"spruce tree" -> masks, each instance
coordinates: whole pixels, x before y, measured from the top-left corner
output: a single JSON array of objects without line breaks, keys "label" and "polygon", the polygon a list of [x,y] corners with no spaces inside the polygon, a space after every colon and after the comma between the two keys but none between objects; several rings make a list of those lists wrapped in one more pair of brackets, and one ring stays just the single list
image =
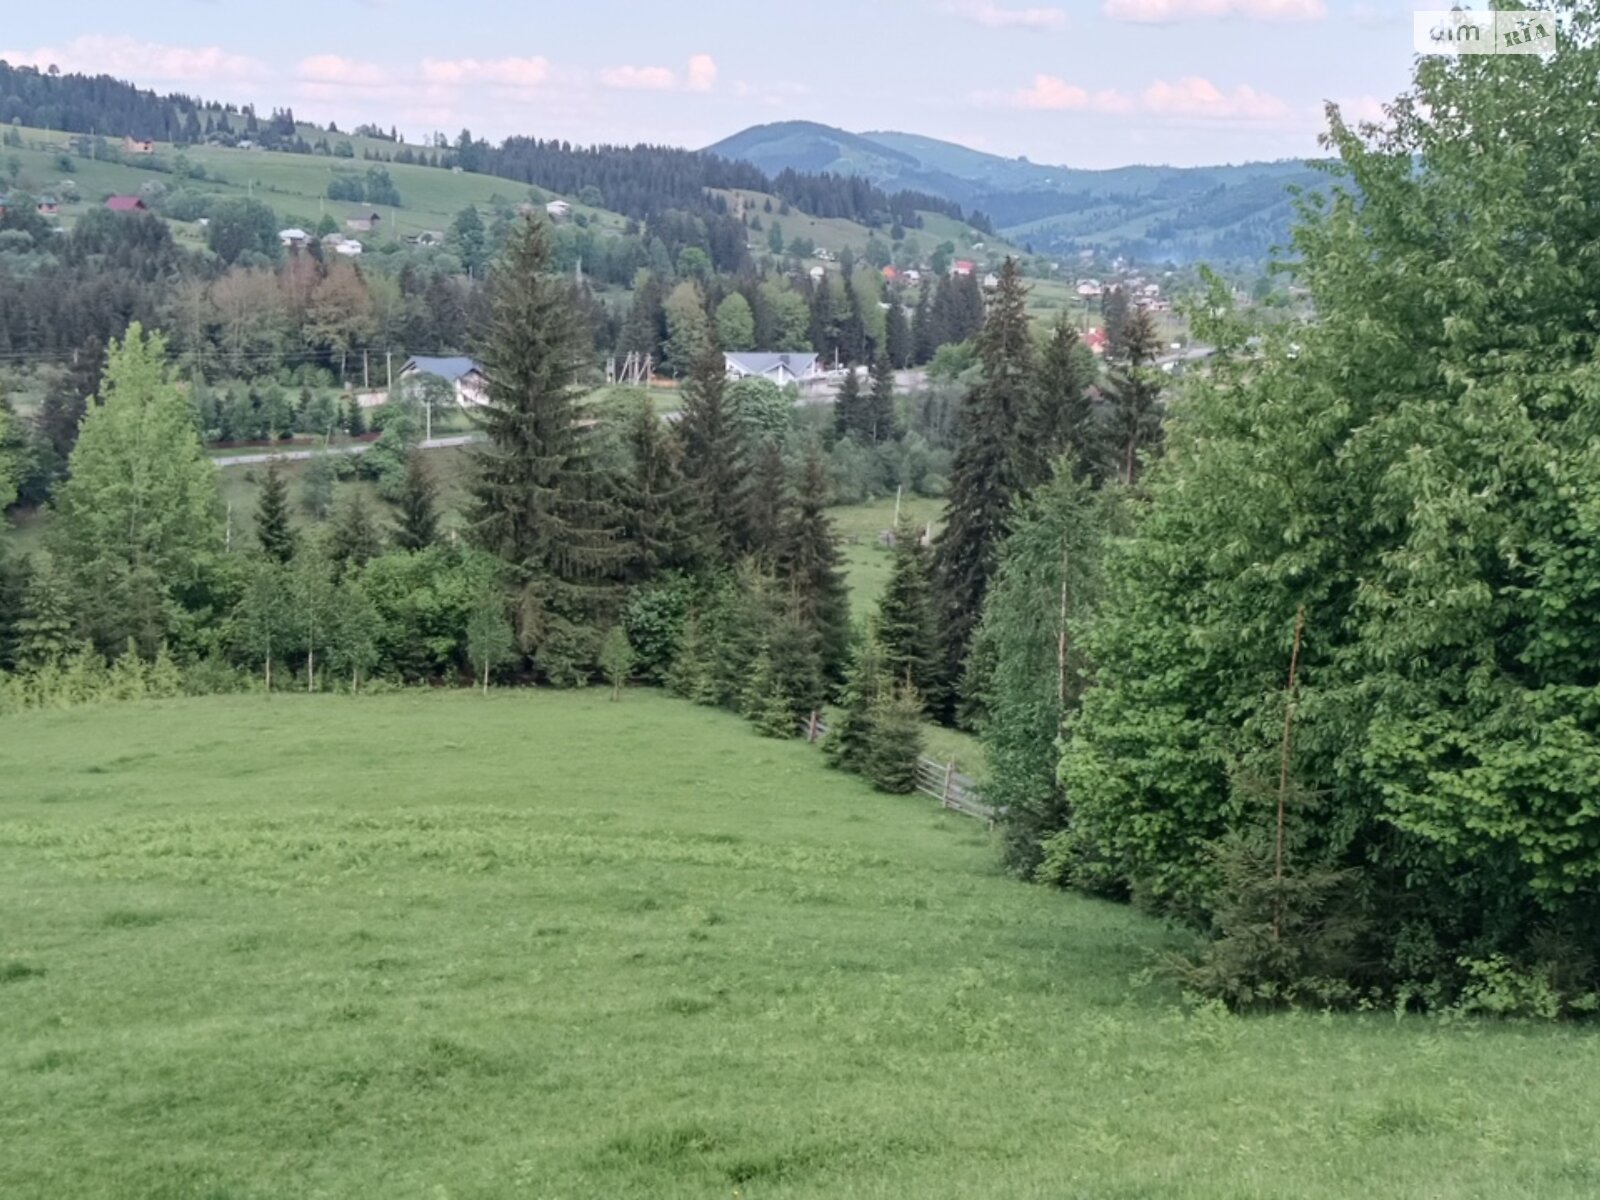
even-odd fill
[{"label": "spruce tree", "polygon": [[871,711],[864,773],[879,790],[893,794],[910,794],[916,790],[918,766],[922,751],[922,717],[924,704],[913,688],[901,685],[882,693]]},{"label": "spruce tree", "polygon": [[709,351],[697,365],[683,389],[683,404],[676,430],[681,442],[683,472],[691,487],[704,550],[713,562],[732,563],[743,543],[741,512],[748,465],[737,422],[726,401],[726,370],[722,354]]},{"label": "spruce tree", "polygon": [[913,365],[913,334],[904,309],[898,298],[892,296],[886,317],[885,332],[887,356],[893,368],[903,370]]},{"label": "spruce tree", "polygon": [[367,425],[363,411],[357,399],[352,396],[346,408],[346,429],[350,437],[355,438],[363,436],[367,431]]},{"label": "spruce tree", "polygon": [[287,482],[282,475],[280,461],[275,459],[268,463],[258,499],[256,515],[256,532],[262,551],[270,558],[279,563],[287,563],[295,555],[296,537],[289,519],[289,506]]},{"label": "spruce tree", "polygon": [[617,485],[623,537],[627,545],[626,574],[631,583],[645,582],[664,571],[690,568],[697,559],[697,539],[694,524],[694,495],[679,465],[679,451],[648,398],[641,399],[628,429],[627,440],[632,460],[630,467],[619,479]]},{"label": "spruce tree", "polygon": [[470,535],[476,544],[508,564],[508,581],[516,594],[517,634],[549,676],[570,679],[585,653],[586,632],[607,620],[615,595],[610,579],[619,565],[620,547],[610,530],[615,520],[605,501],[604,482],[590,452],[587,431],[578,428],[577,401],[581,338],[563,279],[549,277],[550,252],[543,221],[526,220],[511,236],[501,260],[490,270],[488,334],[481,354],[488,381],[487,403],[474,414],[489,440],[474,458],[475,477],[471,482]]},{"label": "spruce tree", "polygon": [[334,568],[334,579],[342,578],[346,572],[359,570],[383,552],[381,532],[361,491],[353,491],[338,509],[328,533],[326,549],[327,555]]},{"label": "spruce tree", "polygon": [[868,398],[863,395],[860,378],[854,366],[848,367],[835,401],[834,414],[834,432],[836,439],[842,441],[848,438],[870,444],[870,414],[868,410]]},{"label": "spruce tree", "polygon": [[1137,482],[1141,470],[1140,455],[1160,443],[1162,434],[1161,397],[1163,378],[1155,363],[1160,353],[1160,343],[1151,312],[1140,308],[1126,320],[1121,356],[1112,372],[1109,387],[1110,396],[1109,437],[1114,458],[1110,468],[1123,483],[1130,486]]},{"label": "spruce tree", "polygon": [[847,673],[841,694],[839,711],[831,722],[823,747],[828,762],[836,768],[861,773],[865,771],[869,759],[873,712],[888,683],[884,666],[882,646],[871,629],[858,645]]},{"label": "spruce tree", "polygon": [[908,520],[902,520],[896,529],[890,576],[878,603],[877,628],[886,674],[896,685],[911,684],[931,708],[939,709],[942,698],[941,672],[942,664],[928,556],[921,540],[921,530]]},{"label": "spruce tree", "polygon": [[888,354],[881,354],[873,365],[871,390],[865,406],[866,414],[865,425],[871,443],[880,444],[894,440],[896,432],[895,398],[893,368]]},{"label": "spruce tree", "polygon": [[741,519],[742,550],[771,566],[784,556],[792,508],[787,469],[780,447],[775,443],[768,443],[757,452],[743,500]]},{"label": "spruce tree", "polygon": [[1097,426],[1088,388],[1093,378],[1093,359],[1070,322],[1063,316],[1056,324],[1042,356],[1034,399],[1025,428],[1025,442],[1032,456],[1029,466],[1032,483],[1038,484],[1046,480],[1057,461],[1066,455],[1075,478],[1100,478],[1103,455],[1103,438]]},{"label": "spruce tree", "polygon": [[841,677],[849,641],[849,599],[836,532],[826,510],[830,498],[826,464],[818,448],[813,444],[801,473],[794,503],[789,509],[782,536],[781,577],[788,587],[792,616],[815,637],[815,648],[822,677],[831,682]]},{"label": "spruce tree", "polygon": [[932,360],[939,344],[933,318],[931,300],[932,302],[933,284],[925,280],[921,285],[917,304],[914,311],[911,326],[911,365],[924,365]]},{"label": "spruce tree", "polygon": [[13,652],[16,665],[21,669],[35,669],[63,661],[75,642],[71,598],[67,582],[50,557],[42,556],[34,562],[23,591],[21,609],[14,626]]},{"label": "spruce tree", "polygon": [[[985,596],[997,563],[999,548],[1010,528],[1012,506],[1026,486],[1025,456],[1019,436],[1032,401],[1034,358],[1031,330],[1026,312],[1026,294],[1015,259],[1007,259],[977,346],[985,375],[963,400],[945,527],[934,554],[934,573],[945,640],[943,668],[947,679],[960,679],[973,630],[981,614]],[[948,713],[951,699],[947,696],[942,707]]]},{"label": "spruce tree", "polygon": [[423,454],[414,448],[407,457],[406,468],[399,493],[394,502],[397,518],[393,533],[394,544],[398,549],[408,552],[420,551],[434,544],[438,537],[437,487]]}]

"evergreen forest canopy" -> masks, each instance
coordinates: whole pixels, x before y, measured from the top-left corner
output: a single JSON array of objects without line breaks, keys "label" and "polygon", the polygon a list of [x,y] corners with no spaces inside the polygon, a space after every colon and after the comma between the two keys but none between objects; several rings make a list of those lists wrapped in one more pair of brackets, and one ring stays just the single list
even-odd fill
[{"label": "evergreen forest canopy", "polygon": [[1038,339],[1015,261],[977,312],[952,414],[945,516],[930,551],[912,527],[896,531],[891,578],[869,622],[852,629],[828,503],[830,455],[890,456],[928,416],[894,390],[887,320],[868,385],[851,376],[826,427],[727,382],[718,345],[745,324],[737,303],[713,319],[693,279],[659,302],[684,380],[682,417],[668,427],[643,406],[622,423],[581,418],[582,315],[539,221],[513,227],[481,297],[489,395],[460,543],[440,539],[427,467],[413,459],[384,522],[354,503],[312,536],[290,528],[281,485],[268,485],[249,550],[225,540],[214,475],[160,339],[133,325],[110,356],[60,485],[49,553],[5,568],[2,701],[11,707],[143,690],[241,686],[243,671],[309,688],[461,676],[574,685],[598,674],[655,681],[696,702],[738,708],[765,734],[790,737],[810,710],[837,703],[829,757],[891,792],[907,789],[924,717],[977,728],[990,754],[986,797],[1005,810],[1006,860],[1023,877],[1134,902],[1193,928],[1196,948],[1168,964],[1192,989],[1235,1005],[1391,1006],[1558,1018],[1600,1009],[1600,388],[1596,386],[1600,149],[1600,0],[1567,0],[1560,52],[1550,57],[1426,57],[1382,124],[1352,127],[1330,109],[1331,188],[1302,202],[1292,266],[1316,313],[1291,327],[1259,327],[1233,310],[1220,279],[1195,307],[1196,334],[1218,354],[1180,380],[1164,375],[1148,311],[1119,320],[1102,372],[1066,323]]}]

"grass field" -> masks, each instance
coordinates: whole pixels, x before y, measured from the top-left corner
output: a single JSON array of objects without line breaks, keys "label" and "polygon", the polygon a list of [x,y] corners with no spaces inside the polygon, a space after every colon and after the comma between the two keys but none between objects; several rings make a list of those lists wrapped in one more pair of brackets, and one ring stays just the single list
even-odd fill
[{"label": "grass field", "polygon": [[887,798],[825,768],[814,748],[759,739],[734,717],[637,692],[615,705],[599,692],[204,699],[23,715],[0,737],[0,1193],[9,1198],[174,1198],[824,1197],[1177,1198],[1561,1198],[1600,1192],[1594,1030],[1311,1015],[1245,1019],[1182,1007],[1173,993],[1129,980],[1171,936],[1127,909],[1027,887],[1000,875],[984,828],[916,798]]}]

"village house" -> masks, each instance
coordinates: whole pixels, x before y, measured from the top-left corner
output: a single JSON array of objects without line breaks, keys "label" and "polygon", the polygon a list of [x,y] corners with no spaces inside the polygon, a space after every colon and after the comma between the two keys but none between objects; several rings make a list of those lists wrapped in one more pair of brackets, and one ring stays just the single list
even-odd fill
[{"label": "village house", "polygon": [[900,273],[894,266],[886,266],[882,268],[882,276],[886,283],[893,284],[900,278]]},{"label": "village house", "polygon": [[1101,328],[1093,328],[1083,335],[1083,343],[1095,356],[1101,356],[1105,354],[1108,343],[1108,337]]},{"label": "village house", "polygon": [[345,257],[357,257],[363,253],[364,247],[360,241],[347,238],[340,238],[331,246],[335,253]]},{"label": "village house", "polygon": [[310,239],[310,235],[303,229],[291,227],[279,231],[278,236],[280,242],[284,247],[297,250],[303,248]]},{"label": "village house", "polygon": [[1098,280],[1088,279],[1080,282],[1076,289],[1077,295],[1082,298],[1087,299],[1099,298],[1103,291],[1102,286]]},{"label": "village house", "polygon": [[46,195],[40,198],[36,205],[36,211],[40,216],[49,217],[55,217],[59,215],[59,201],[53,196]]},{"label": "village house", "polygon": [[955,260],[951,267],[951,274],[957,276],[969,276],[973,274],[975,270],[975,263],[969,260]]},{"label": "village house", "polygon": [[141,212],[148,211],[147,206],[142,198],[138,196],[121,195],[108,197],[105,203],[105,208],[114,212]]},{"label": "village house", "polygon": [[546,204],[545,209],[546,213],[552,221],[560,222],[568,218],[572,210],[570,204],[563,200],[554,200]]},{"label": "village house", "polygon": [[730,353],[725,356],[726,374],[729,379],[764,378],[783,386],[790,384],[804,384],[823,379],[825,375],[816,353]]},{"label": "village house", "polygon": [[139,139],[129,136],[125,136],[123,146],[124,152],[133,154],[146,155],[154,154],[155,145],[152,139]]},{"label": "village house", "polygon": [[999,287],[999,277],[992,272],[985,275],[983,282],[983,287],[987,290],[993,290]]},{"label": "village house", "polygon": [[430,357],[420,356],[409,359],[400,372],[400,380],[421,375],[427,375],[442,379],[453,387],[457,404],[462,407],[480,407],[488,402],[487,379],[480,365],[473,359],[465,356],[445,357]]},{"label": "village house", "polygon": [[374,232],[382,221],[381,214],[374,211],[348,217],[345,223],[347,229],[357,232]]},{"label": "village house", "polygon": [[922,276],[919,270],[912,268],[904,271],[901,276],[902,280],[907,284],[915,286],[920,284]]}]

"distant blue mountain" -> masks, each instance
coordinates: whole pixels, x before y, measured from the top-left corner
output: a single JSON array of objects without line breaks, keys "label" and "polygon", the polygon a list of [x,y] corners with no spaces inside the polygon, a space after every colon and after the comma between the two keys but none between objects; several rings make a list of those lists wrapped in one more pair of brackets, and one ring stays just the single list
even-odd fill
[{"label": "distant blue mountain", "polygon": [[940,196],[986,213],[1009,238],[1026,242],[1042,252],[1065,252],[1088,247],[1110,248],[1140,259],[1260,259],[1287,238],[1294,211],[1289,188],[1316,189],[1327,179],[1309,163],[1294,160],[1191,168],[1138,165],[1105,170],[1088,170],[1001,157],[936,139],[898,132],[853,133],[813,122],[791,121],[752,127],[707,148],[710,153],[751,163],[770,175],[786,169],[859,175],[890,190],[911,189]]}]

